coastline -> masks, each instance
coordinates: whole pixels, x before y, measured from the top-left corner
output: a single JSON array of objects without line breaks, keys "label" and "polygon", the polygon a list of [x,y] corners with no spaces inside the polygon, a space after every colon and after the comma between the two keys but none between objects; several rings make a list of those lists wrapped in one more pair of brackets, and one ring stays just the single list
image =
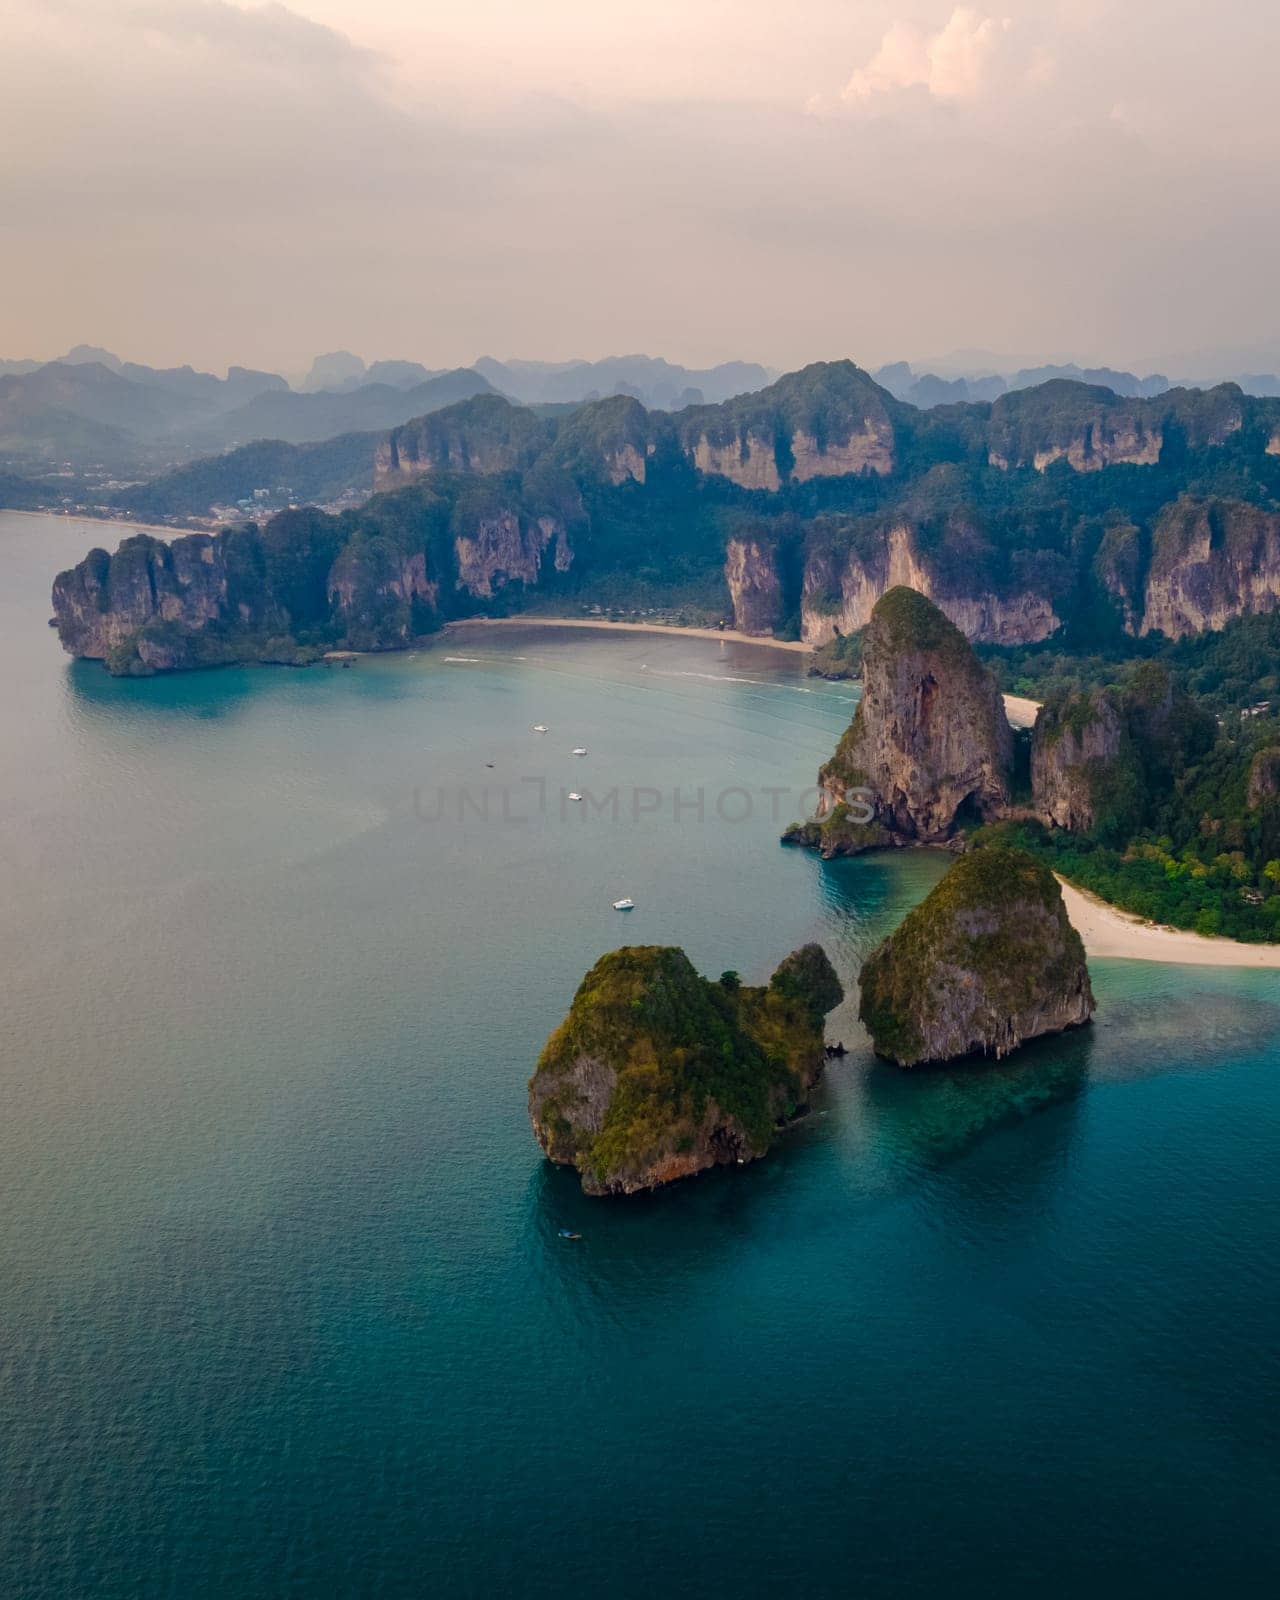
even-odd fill
[{"label": "coastline", "polygon": [[207,528],[151,524],[132,520],[98,517],[83,511],[66,512],[50,510],[38,510],[2,508],[0,513],[7,517],[18,517],[56,521],[63,524],[82,524],[123,530],[127,533],[148,533],[171,540],[190,533],[211,531]]},{"label": "coastline", "polygon": [[[1059,878],[1070,921],[1080,933],[1090,957],[1230,968],[1280,969],[1280,945],[1257,945],[1150,924]],[[793,654],[808,654],[810,647],[799,641],[784,641],[743,633],[737,630],[595,619],[518,616],[501,618],[468,617],[449,622],[437,637],[446,638],[460,630],[523,626],[725,640]],[[80,514],[10,509],[4,515],[86,525],[100,522],[104,526],[172,537],[176,530],[149,524],[92,518]],[[1005,711],[1014,727],[1027,727],[1033,722],[1039,703],[1022,696],[1004,695]],[[341,652],[353,658],[361,652]]]},{"label": "coastline", "polygon": [[1207,936],[1146,922],[1105,902],[1059,877],[1059,882],[1070,921],[1082,937],[1088,956],[1186,965],[1270,969],[1280,968],[1280,945],[1243,943],[1220,936]]},{"label": "coastline", "polygon": [[[480,616],[450,620],[441,630],[441,637],[447,637],[453,629],[469,627],[535,626],[608,632],[631,632],[729,641],[792,653],[811,654],[814,647],[800,641],[786,641],[731,629],[592,619],[516,615],[498,618]],[[87,513],[16,509],[5,511],[5,515],[50,519],[65,523],[83,523],[124,530],[134,533],[147,533],[169,539],[189,533],[212,530],[197,526],[178,527],[111,518],[98,518]],[[1010,726],[1018,729],[1030,728],[1034,723],[1040,703],[1025,697],[1008,694],[1002,696]]]},{"label": "coastline", "polygon": [[533,626],[612,632],[629,632],[723,640],[795,653],[809,654],[813,648],[799,641],[782,641],[768,636],[752,635],[733,629],[616,621],[601,619],[560,618],[529,615],[450,619],[443,630],[446,634],[457,628],[474,627]]},{"label": "coastline", "polygon": [[[812,653],[813,647],[801,641],[782,641],[768,636],[752,635],[730,629],[590,619],[540,617],[524,615],[497,618],[479,617],[450,620],[441,631],[447,636],[453,629],[472,627],[533,626],[688,637],[724,641],[807,655]],[[1027,729],[1033,725],[1040,703],[1026,697],[1007,694],[1002,697],[1010,726]]]}]

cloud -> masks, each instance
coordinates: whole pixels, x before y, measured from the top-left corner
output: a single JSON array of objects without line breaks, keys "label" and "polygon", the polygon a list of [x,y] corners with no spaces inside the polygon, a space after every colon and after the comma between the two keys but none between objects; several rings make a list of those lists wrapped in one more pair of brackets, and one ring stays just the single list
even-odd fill
[{"label": "cloud", "polygon": [[313,69],[363,70],[378,60],[374,53],[355,45],[347,36],[287,8],[276,1],[246,9],[223,0],[165,0],[164,4],[139,5],[132,9],[132,20],[152,36],[164,37],[180,44],[199,44],[235,59]]},{"label": "cloud", "polygon": [[943,27],[930,34],[910,23],[896,22],[887,30],[871,60],[854,71],[841,94],[845,103],[864,103],[882,95],[919,88],[940,101],[969,101],[986,91],[1004,54],[1004,38],[1015,26],[1011,18],[982,17],[969,6],[957,6]]},{"label": "cloud", "polygon": [[[493,347],[500,354],[590,354],[647,347],[702,363],[746,353],[780,366],[844,350],[869,363],[956,344],[1065,349],[1114,364],[1180,342],[1243,341],[1273,320],[1280,219],[1258,199],[1272,182],[1280,109],[1270,81],[1280,13],[1254,0],[1042,0],[877,0],[875,23],[847,0],[796,0],[797,27],[777,40],[777,0],[733,0],[735,27],[721,50],[727,0],[467,0],[238,0],[3,0],[5,57],[0,108],[0,233],[8,291],[0,299],[0,355],[52,354],[83,338],[145,361],[306,367],[316,349],[341,347],[450,365]],[[644,20],[649,53],[633,53],[620,15]],[[816,88],[825,102],[804,116],[804,94]]]}]

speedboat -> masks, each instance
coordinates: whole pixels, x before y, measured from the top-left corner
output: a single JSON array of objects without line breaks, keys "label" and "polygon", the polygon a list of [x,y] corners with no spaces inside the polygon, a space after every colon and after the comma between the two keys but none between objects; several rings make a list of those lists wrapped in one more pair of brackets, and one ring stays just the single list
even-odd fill
[{"label": "speedboat", "polygon": [[549,732],[549,728],[545,725],[541,724],[535,724],[532,729],[535,733],[542,734]]},{"label": "speedboat", "polygon": [[635,901],[629,897],[623,897],[613,903],[613,908],[617,911],[629,911],[635,908]]},{"label": "speedboat", "polygon": [[578,802],[582,801],[583,797],[579,792],[568,792],[567,799],[572,802]]},{"label": "speedboat", "polygon": [[582,1236],[581,1233],[567,1229],[560,1229],[557,1236],[562,1239],[574,1241],[581,1240]]},{"label": "speedboat", "polygon": [[587,749],[584,747],[577,747],[572,750],[572,755],[576,757],[583,757],[587,755]]}]

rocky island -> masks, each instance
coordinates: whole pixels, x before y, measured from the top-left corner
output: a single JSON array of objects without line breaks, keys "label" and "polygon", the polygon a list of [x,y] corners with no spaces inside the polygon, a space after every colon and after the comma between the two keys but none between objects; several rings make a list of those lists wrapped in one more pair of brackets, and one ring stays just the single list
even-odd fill
[{"label": "rocky island", "polygon": [[567,1016],[545,1045],[529,1085],[528,1108],[537,1140],[552,1162],[576,1167],[587,1194],[627,1194],[654,1188],[720,1164],[755,1160],[768,1152],[776,1130],[803,1111],[824,1064],[823,1019],[844,994],[822,947],[809,944],[785,958],[766,987],[743,986],[732,972],[713,982],[700,976],[679,947],[628,946],[604,955],[583,979]]},{"label": "rocky island", "polygon": [[862,639],[863,693],[856,712],[832,759],[818,773],[824,804],[814,821],[789,830],[786,841],[816,846],[827,857],[898,844],[946,842],[961,822],[994,820],[1008,814],[1014,743],[998,687],[960,631],[936,605],[916,590],[898,585],[878,600]]},{"label": "rocky island", "polygon": [[877,1053],[907,1068],[976,1054],[1003,1058],[1028,1040],[1089,1022],[1095,1008],[1083,946],[1067,915],[1058,883],[1049,868],[1021,850],[989,847],[962,856],[930,894],[869,957],[860,974],[860,1013]]}]

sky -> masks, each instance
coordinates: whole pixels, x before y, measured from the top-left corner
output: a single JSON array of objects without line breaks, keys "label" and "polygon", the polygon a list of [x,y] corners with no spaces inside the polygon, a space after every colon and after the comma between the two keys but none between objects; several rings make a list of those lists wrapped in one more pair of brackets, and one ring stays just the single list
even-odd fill
[{"label": "sky", "polygon": [[149,363],[303,371],[316,352],[339,348],[444,367],[489,356],[558,359],[645,351],[696,366],[749,358],[782,369],[845,355],[867,365],[979,351],[972,364],[1052,358],[1189,373],[1211,356],[1243,370],[1280,366],[1277,60],[1280,8],[1265,0],[806,0],[0,0],[0,357],[50,357],[83,340]]}]

